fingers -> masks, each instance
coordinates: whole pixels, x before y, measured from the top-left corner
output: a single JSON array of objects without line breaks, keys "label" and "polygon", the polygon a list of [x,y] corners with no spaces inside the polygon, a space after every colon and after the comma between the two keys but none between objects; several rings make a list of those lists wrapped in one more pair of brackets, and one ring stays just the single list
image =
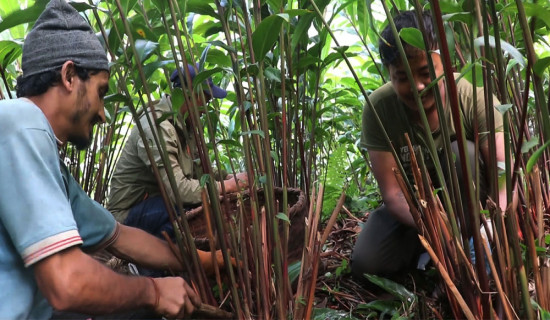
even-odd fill
[{"label": "fingers", "polygon": [[180,318],[191,315],[195,309],[201,303],[200,298],[194,290],[189,286],[185,280],[179,277],[168,277],[164,278],[156,278],[155,280],[158,285],[160,293],[160,299],[158,308],[154,311],[168,318]]},{"label": "fingers", "polygon": [[199,296],[194,290],[195,289],[191,288],[187,282],[184,282],[184,285],[188,294],[188,296],[194,307],[199,307],[201,303],[201,300]]}]

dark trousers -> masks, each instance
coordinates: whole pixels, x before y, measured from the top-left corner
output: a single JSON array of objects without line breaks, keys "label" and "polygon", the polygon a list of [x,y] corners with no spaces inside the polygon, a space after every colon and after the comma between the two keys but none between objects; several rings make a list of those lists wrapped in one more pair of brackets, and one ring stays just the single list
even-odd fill
[{"label": "dark trousers", "polygon": [[166,231],[171,238],[174,238],[174,232],[172,224],[170,220],[168,212],[164,202],[161,196],[155,196],[146,199],[135,206],[129,211],[128,215],[123,224],[141,229],[164,240],[164,238],[161,231]]},{"label": "dark trousers", "polygon": [[[388,211],[384,204],[370,214],[356,241],[351,257],[351,265],[352,275],[359,280],[365,279],[362,275],[366,273],[389,277],[414,268],[420,255],[424,250],[420,243],[416,229],[404,225],[396,220]],[[480,166],[480,199],[486,199],[486,189],[485,166],[482,159],[475,157],[475,146],[473,142],[467,140],[467,154],[469,158],[470,172],[474,172],[477,161],[481,161]],[[453,152],[456,156],[455,168],[457,172],[460,188],[464,185],[457,142],[453,142],[451,146]],[[467,209],[467,195],[461,192],[463,207]],[[443,169],[444,175],[449,170]],[[470,224],[468,219],[465,224]]]}]

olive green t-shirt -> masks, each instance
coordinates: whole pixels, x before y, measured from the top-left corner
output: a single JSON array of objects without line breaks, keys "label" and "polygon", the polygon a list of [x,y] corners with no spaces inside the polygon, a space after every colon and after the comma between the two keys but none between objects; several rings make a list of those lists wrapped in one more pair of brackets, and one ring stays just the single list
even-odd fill
[{"label": "olive green t-shirt", "polygon": [[[421,125],[410,121],[412,111],[398,97],[391,84],[387,83],[373,92],[369,97],[393,145],[407,175],[411,176],[409,151],[404,134],[408,133],[416,153],[421,148],[427,168],[433,178],[434,166],[424,141],[424,130]],[[457,83],[457,90],[466,140],[474,141],[475,128],[477,128],[480,143],[486,140],[489,134],[486,123],[484,95],[483,88],[477,88],[477,107],[473,100],[473,92],[474,88],[471,83],[462,78]],[[362,129],[360,144],[361,149],[390,152],[391,148],[388,144],[371,108],[367,104],[363,110]],[[449,131],[451,141],[455,140],[456,134],[449,107],[444,107],[444,122]],[[441,151],[444,145],[443,136],[440,127],[432,133],[437,152]],[[494,116],[494,122],[497,133],[502,127],[502,115],[495,109]],[[493,96],[494,105],[500,105],[499,101]],[[445,105],[450,106],[448,97]],[[454,74],[455,80],[460,74]],[[477,112],[477,123],[474,116]]]}]

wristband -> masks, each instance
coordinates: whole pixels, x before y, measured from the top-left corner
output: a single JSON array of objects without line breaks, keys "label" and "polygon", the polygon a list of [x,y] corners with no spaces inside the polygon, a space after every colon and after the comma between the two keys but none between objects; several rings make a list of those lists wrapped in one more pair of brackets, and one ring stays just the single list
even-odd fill
[{"label": "wristband", "polygon": [[160,294],[159,289],[156,283],[153,278],[149,277],[147,277],[152,283],[154,287],[155,293],[155,299],[154,310],[158,310],[157,309],[159,305],[160,298]]}]

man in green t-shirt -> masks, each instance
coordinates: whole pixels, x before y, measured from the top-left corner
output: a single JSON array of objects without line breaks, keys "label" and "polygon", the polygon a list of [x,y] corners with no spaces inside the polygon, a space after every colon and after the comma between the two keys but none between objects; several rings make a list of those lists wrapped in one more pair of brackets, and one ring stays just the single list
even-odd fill
[{"label": "man in green t-shirt", "polygon": [[[410,212],[409,206],[399,185],[392,169],[398,167],[388,144],[371,108],[366,106],[363,113],[363,123],[360,147],[367,152],[372,165],[372,171],[378,183],[384,204],[370,214],[365,225],[356,242],[352,255],[351,272],[356,278],[361,279],[365,273],[389,276],[414,268],[423,249],[418,238],[417,227]],[[432,181],[437,182],[433,162],[424,141],[424,129],[404,64],[401,59],[392,30],[388,26],[383,30],[379,44],[379,50],[382,61],[389,71],[391,81],[373,92],[369,97],[409,179],[412,183],[412,178],[409,149],[405,139],[405,132],[410,138],[416,154],[421,151]],[[480,165],[481,183],[478,187],[481,199],[485,199],[488,192],[486,186],[485,165],[490,159],[483,90],[472,86],[468,81],[461,79],[456,84],[464,131],[468,141],[466,150],[472,173],[476,161],[481,161]],[[445,81],[455,80],[456,74],[443,76],[434,88],[421,95],[421,102],[438,152],[442,153],[444,138],[440,128],[443,123],[448,129],[452,148],[459,161],[455,130],[450,113],[450,103],[445,88]],[[433,80],[431,76],[426,52],[413,47],[402,41],[414,82],[419,93],[426,89]],[[444,74],[443,67],[430,13],[424,12],[422,18],[425,30],[424,34],[433,63],[436,79]],[[398,32],[403,28],[420,28],[415,11],[407,11],[399,14],[394,20]],[[502,119],[499,113],[495,111],[496,145],[496,158],[498,162],[504,161],[504,136],[502,132]],[[435,90],[439,91],[443,105],[444,114],[439,114],[436,105]],[[506,204],[506,190],[499,190],[499,201],[502,207]],[[476,159],[476,148],[474,142],[478,134],[480,159]],[[462,177],[459,164],[455,164],[459,178]],[[474,102],[474,90],[477,90],[477,98]],[[495,105],[500,103],[494,98]]]}]

